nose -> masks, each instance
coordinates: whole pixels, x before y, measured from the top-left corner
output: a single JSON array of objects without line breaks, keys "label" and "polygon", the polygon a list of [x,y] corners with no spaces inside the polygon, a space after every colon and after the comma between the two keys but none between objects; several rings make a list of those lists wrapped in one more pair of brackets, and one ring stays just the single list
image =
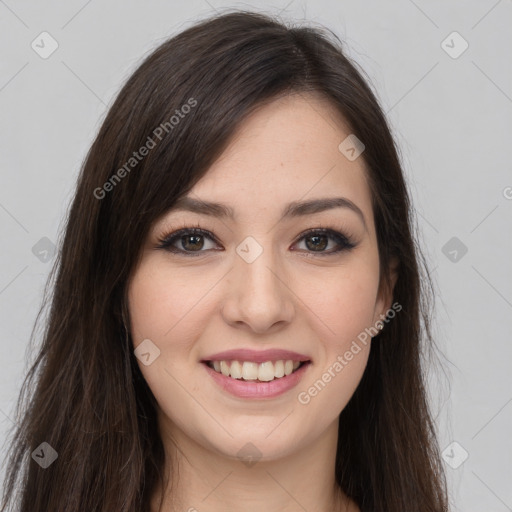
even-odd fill
[{"label": "nose", "polygon": [[294,295],[282,265],[278,264],[277,259],[270,249],[264,248],[263,252],[253,261],[249,262],[237,254],[234,258],[233,269],[228,274],[225,284],[222,314],[225,321],[232,326],[245,327],[256,333],[263,333],[283,327],[291,322],[295,313]]}]

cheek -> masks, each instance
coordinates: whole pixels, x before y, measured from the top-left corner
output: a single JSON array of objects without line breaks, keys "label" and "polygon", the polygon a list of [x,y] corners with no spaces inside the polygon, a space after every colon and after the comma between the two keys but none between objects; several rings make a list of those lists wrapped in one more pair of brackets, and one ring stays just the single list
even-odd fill
[{"label": "cheek", "polygon": [[328,351],[341,350],[362,332],[373,324],[378,288],[379,273],[377,264],[373,263],[373,258],[368,260],[355,260],[345,266],[330,270],[328,277],[322,268],[316,277],[310,271],[307,280],[303,280],[299,292],[303,301],[315,315],[318,320],[317,329],[325,343]]},{"label": "cheek", "polygon": [[208,279],[203,275],[195,278],[188,273],[180,276],[179,272],[174,271],[170,273],[168,268],[148,263],[139,268],[131,283],[128,296],[133,339],[135,345],[143,339],[148,338],[156,341],[159,347],[164,348],[172,338],[173,344],[180,345],[180,339],[186,344],[186,339],[181,331],[187,330],[188,338],[193,337],[193,333],[196,323],[189,320],[192,316],[207,305],[207,301],[200,301],[201,297],[210,286]]},{"label": "cheek", "polygon": [[[128,305],[130,313],[132,340],[134,350],[143,340],[150,339],[161,353],[147,366],[137,357],[137,362],[142,374],[160,406],[178,424],[180,419],[173,416],[173,411],[187,410],[188,415],[201,414],[194,410],[194,404],[183,387],[188,378],[190,366],[194,361],[193,340],[197,338],[198,323],[193,320],[202,302],[198,304],[200,297],[204,295],[205,279],[198,278],[201,285],[187,288],[186,279],[178,272],[169,273],[169,269],[153,262],[143,262],[131,281],[128,292]],[[188,392],[194,393],[188,382],[187,387]]]},{"label": "cheek", "polygon": [[[297,393],[297,401],[304,410],[307,418],[322,418],[322,425],[334,421],[346,406],[358,386],[367,365],[371,344],[371,336],[364,330],[372,325],[377,287],[378,275],[366,268],[367,272],[346,274],[339,273],[336,280],[315,288],[310,288],[310,303],[315,305],[311,308],[319,317],[316,328],[321,349],[318,362],[307,380],[303,382]],[[321,427],[312,420],[309,425],[313,436]]]},{"label": "cheek", "polygon": [[329,278],[326,279],[325,272],[316,279],[310,273],[300,292],[304,302],[314,314],[310,318],[317,317],[315,329],[321,347],[318,363],[307,382],[302,385],[297,397],[298,401],[314,417],[318,414],[324,414],[326,420],[334,419],[344,408],[358,386],[367,364],[371,343],[371,335],[364,330],[373,325],[379,277],[378,260],[371,257],[351,260],[350,264],[331,270]]}]

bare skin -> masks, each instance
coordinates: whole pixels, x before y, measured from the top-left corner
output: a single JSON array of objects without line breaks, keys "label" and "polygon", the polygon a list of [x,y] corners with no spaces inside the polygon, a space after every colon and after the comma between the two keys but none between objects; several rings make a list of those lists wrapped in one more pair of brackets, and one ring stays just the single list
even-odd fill
[{"label": "bare skin", "polygon": [[[356,512],[360,509],[337,486],[334,474],[339,415],[357,388],[367,363],[371,341],[361,346],[339,372],[331,370],[338,357],[347,353],[363,329],[376,325],[390,307],[392,294],[382,287],[378,251],[370,194],[362,158],[349,161],[337,147],[351,133],[327,101],[315,95],[296,95],[277,100],[248,117],[227,150],[188,194],[192,198],[226,204],[234,210],[235,218],[219,218],[188,211],[170,211],[151,228],[142,260],[129,283],[129,309],[134,347],[149,338],[161,352],[151,365],[138,364],[159,405],[159,427],[166,454],[165,476],[172,474],[171,485],[153,490],[150,510],[157,512],[162,491],[165,498],[161,511],[216,512],[230,510],[278,512]],[[251,400],[229,394],[216,383],[201,360],[214,353],[239,348],[258,350],[279,348],[306,354],[311,361],[298,385],[277,397]],[[280,219],[284,207],[291,202],[336,197],[345,197],[361,210],[339,207],[301,216]],[[215,240],[203,235],[195,245],[183,244],[183,237],[173,244],[179,253],[158,248],[159,240],[182,228],[199,227],[215,235]],[[263,251],[249,264],[235,249],[251,236]],[[334,252],[341,244],[324,233],[303,235],[310,228],[328,228],[346,236],[355,246]],[[307,390],[331,369],[329,381],[317,394]],[[256,450],[251,464],[240,456],[240,450],[249,446]],[[300,393],[309,400],[298,400]]]}]

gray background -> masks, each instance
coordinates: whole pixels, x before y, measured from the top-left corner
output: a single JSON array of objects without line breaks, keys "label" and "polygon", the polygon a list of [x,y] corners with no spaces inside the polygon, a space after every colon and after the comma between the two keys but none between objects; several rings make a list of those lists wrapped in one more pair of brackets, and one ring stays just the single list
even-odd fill
[{"label": "gray background", "polygon": [[[512,213],[512,58],[512,1],[450,1],[400,0],[374,1],[294,0],[247,3],[195,0],[186,2],[73,0],[65,2],[0,1],[0,154],[1,162],[0,223],[2,247],[0,254],[0,432],[3,440],[14,419],[13,408],[27,365],[29,335],[42,298],[43,287],[53,261],[51,247],[57,243],[81,162],[116,93],[144,55],[167,38],[215,10],[236,7],[278,14],[285,20],[305,20],[332,28],[346,43],[348,55],[361,64],[371,78],[397,138],[416,209],[419,233],[437,288],[435,334],[443,354],[443,369],[429,373],[430,388],[449,480],[453,509],[468,512],[512,511],[512,392],[510,366],[512,359],[512,295],[510,218]],[[40,33],[47,30],[60,46],[45,60],[31,48],[32,41],[42,47]],[[455,31],[470,45],[461,55],[463,40],[449,34]]]}]

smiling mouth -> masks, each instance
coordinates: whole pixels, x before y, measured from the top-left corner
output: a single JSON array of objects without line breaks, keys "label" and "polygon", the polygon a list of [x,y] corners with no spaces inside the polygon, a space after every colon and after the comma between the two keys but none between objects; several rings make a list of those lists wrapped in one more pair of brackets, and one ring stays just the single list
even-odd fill
[{"label": "smiling mouth", "polygon": [[281,379],[293,373],[303,366],[309,364],[311,361],[301,361],[287,360],[267,361],[262,363],[258,363],[249,361],[239,361],[235,360],[229,361],[221,360],[223,361],[205,361],[206,365],[218,373],[230,378],[243,381],[268,382]]}]

